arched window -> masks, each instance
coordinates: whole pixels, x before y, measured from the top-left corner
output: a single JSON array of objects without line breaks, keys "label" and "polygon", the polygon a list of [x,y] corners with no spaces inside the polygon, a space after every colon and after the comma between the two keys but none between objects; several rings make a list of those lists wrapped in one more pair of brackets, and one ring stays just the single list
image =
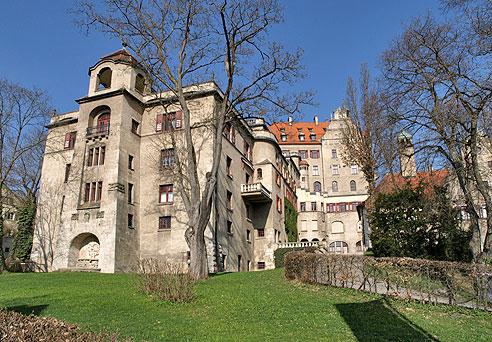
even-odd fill
[{"label": "arched window", "polygon": [[106,89],[111,87],[112,72],[110,68],[102,68],[97,77],[97,81],[96,90]]},{"label": "arched window", "polygon": [[144,78],[141,74],[137,74],[136,76],[135,83],[135,88],[138,92],[143,93],[144,89]]},{"label": "arched window", "polygon": [[351,180],[350,183],[350,191],[355,191],[357,190],[356,185],[356,184],[355,180]]},{"label": "arched window", "polygon": [[316,191],[319,192],[321,191],[321,183],[319,182],[314,182],[313,189],[316,193]]},{"label": "arched window", "polygon": [[348,252],[348,245],[346,242],[342,241],[336,241],[329,244],[329,252],[333,252],[337,254],[347,254]]},{"label": "arched window", "polygon": [[301,239],[300,243],[301,242],[310,242],[306,239]]},{"label": "arched window", "polygon": [[362,251],[362,243],[363,242],[360,241],[356,242],[356,251]]},{"label": "arched window", "polygon": [[262,169],[260,168],[258,169],[257,170],[257,179],[262,179]]},{"label": "arched window", "polygon": [[338,185],[337,181],[333,181],[332,184],[332,192],[338,192]]},{"label": "arched window", "polygon": [[99,116],[97,120],[97,128],[98,133],[104,133],[109,131],[110,119],[110,114],[108,113],[104,113],[100,115]]},{"label": "arched window", "polygon": [[319,242],[319,239],[315,238],[314,239],[313,237],[312,242]]}]

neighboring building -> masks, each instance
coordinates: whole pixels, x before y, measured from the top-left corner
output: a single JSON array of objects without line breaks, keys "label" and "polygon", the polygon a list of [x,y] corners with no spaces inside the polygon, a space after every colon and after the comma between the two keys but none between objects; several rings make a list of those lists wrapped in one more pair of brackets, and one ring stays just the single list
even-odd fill
[{"label": "neighboring building", "polygon": [[300,242],[318,242],[330,252],[341,253],[363,253],[364,249],[361,220],[357,207],[367,199],[367,185],[358,165],[348,165],[343,161],[344,147],[341,142],[343,125],[348,123],[346,109],[338,108],[333,114],[330,122],[319,122],[318,116],[314,116],[314,122],[298,122],[277,123],[269,127],[277,138],[285,156],[299,156],[301,177],[300,187],[297,191],[299,216],[298,217],[298,234]]},{"label": "neighboring building", "polygon": [[2,248],[3,254],[5,259],[9,257],[10,255],[14,239],[17,232],[17,225],[16,216],[17,212],[16,207],[20,205],[21,201],[8,187],[4,186],[2,193],[3,201],[3,213],[2,217],[3,221],[3,235]]},{"label": "neighboring building", "polygon": [[[90,79],[88,95],[78,100],[79,111],[53,116],[50,123],[43,166],[32,257],[33,261],[52,270],[69,268],[88,269],[99,269],[103,272],[127,272],[133,270],[140,258],[159,258],[175,262],[187,263],[189,251],[184,238],[186,215],[181,199],[176,190],[176,180],[175,156],[180,154],[179,144],[171,144],[171,125],[179,142],[182,127],[181,108],[170,92],[154,93],[148,85],[148,76],[135,59],[124,49],[103,58],[89,70]],[[205,234],[210,272],[269,269],[274,267],[273,253],[277,243],[286,242],[283,204],[284,196],[297,203],[296,188],[299,182],[298,157],[284,157],[274,136],[261,119],[244,120],[239,118],[227,125],[224,134],[220,168],[209,226]],[[212,161],[213,128],[212,124],[216,106],[222,101],[222,92],[213,81],[187,87],[188,102],[192,115],[192,123],[208,122],[193,129],[199,174],[204,178]]]},{"label": "neighboring building", "polygon": [[[375,194],[381,193],[385,194],[408,185],[415,187],[421,184],[426,184],[426,193],[433,193],[433,188],[438,187],[447,186],[449,197],[455,207],[460,213],[460,217],[465,227],[468,227],[470,218],[467,212],[464,204],[463,193],[460,188],[458,182],[454,173],[450,169],[417,171],[414,149],[412,139],[412,135],[406,132],[402,132],[397,137],[399,157],[400,161],[400,173],[386,174],[376,187]],[[481,172],[485,185],[489,188],[492,181],[492,155],[491,150],[488,144],[483,141],[480,144],[478,158]],[[482,243],[485,238],[487,213],[482,199],[477,190],[473,190],[474,200],[479,218],[479,223],[482,233]]]}]

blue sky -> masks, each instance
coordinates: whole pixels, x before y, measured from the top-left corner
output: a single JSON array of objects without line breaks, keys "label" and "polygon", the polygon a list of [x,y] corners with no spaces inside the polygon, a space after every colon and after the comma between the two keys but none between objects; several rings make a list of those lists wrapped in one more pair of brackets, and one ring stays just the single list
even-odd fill
[{"label": "blue sky", "polygon": [[[379,56],[393,38],[402,31],[402,25],[415,15],[424,14],[429,10],[436,15],[440,14],[438,0],[371,0],[319,1],[309,0],[301,1],[285,0],[280,2],[285,6],[285,23],[272,31],[272,39],[283,42],[288,49],[299,46],[305,50],[304,61],[309,77],[299,83],[299,88],[308,88],[316,91],[316,101],[320,106],[305,108],[303,112],[304,121],[310,121],[315,114],[319,114],[321,120],[328,118],[331,112],[343,103],[348,76],[358,77],[361,63],[367,62],[375,76]],[[5,78],[26,87],[36,87],[47,90],[58,113],[76,110],[79,106],[73,101],[86,95],[89,81],[88,68],[96,63],[99,58],[121,48],[121,43],[98,33],[92,33],[86,38],[73,23],[73,18],[66,10],[74,5],[74,1],[51,0],[47,1],[25,0],[4,2],[0,14],[0,41],[3,49],[0,55],[0,78]]]}]

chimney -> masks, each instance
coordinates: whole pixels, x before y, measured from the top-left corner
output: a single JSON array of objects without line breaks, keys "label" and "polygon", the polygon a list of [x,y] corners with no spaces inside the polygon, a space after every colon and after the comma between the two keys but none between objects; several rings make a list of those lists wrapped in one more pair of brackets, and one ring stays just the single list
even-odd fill
[{"label": "chimney", "polygon": [[318,119],[318,115],[315,115],[314,118],[314,122],[317,127],[319,123]]},{"label": "chimney", "polygon": [[289,115],[288,120],[289,125],[292,125],[292,117],[293,116]]}]

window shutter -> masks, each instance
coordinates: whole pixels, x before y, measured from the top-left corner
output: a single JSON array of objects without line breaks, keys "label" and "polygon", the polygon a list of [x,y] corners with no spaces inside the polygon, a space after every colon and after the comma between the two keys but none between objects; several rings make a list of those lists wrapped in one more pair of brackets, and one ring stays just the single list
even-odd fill
[{"label": "window shutter", "polygon": [[70,132],[69,132],[67,133],[66,133],[65,137],[64,148],[67,149],[70,147]]},{"label": "window shutter", "polygon": [[175,128],[177,129],[182,127],[182,111],[177,111],[175,114]]},{"label": "window shutter", "polygon": [[158,132],[162,131],[163,115],[164,114],[158,114],[156,120],[156,131]]}]

